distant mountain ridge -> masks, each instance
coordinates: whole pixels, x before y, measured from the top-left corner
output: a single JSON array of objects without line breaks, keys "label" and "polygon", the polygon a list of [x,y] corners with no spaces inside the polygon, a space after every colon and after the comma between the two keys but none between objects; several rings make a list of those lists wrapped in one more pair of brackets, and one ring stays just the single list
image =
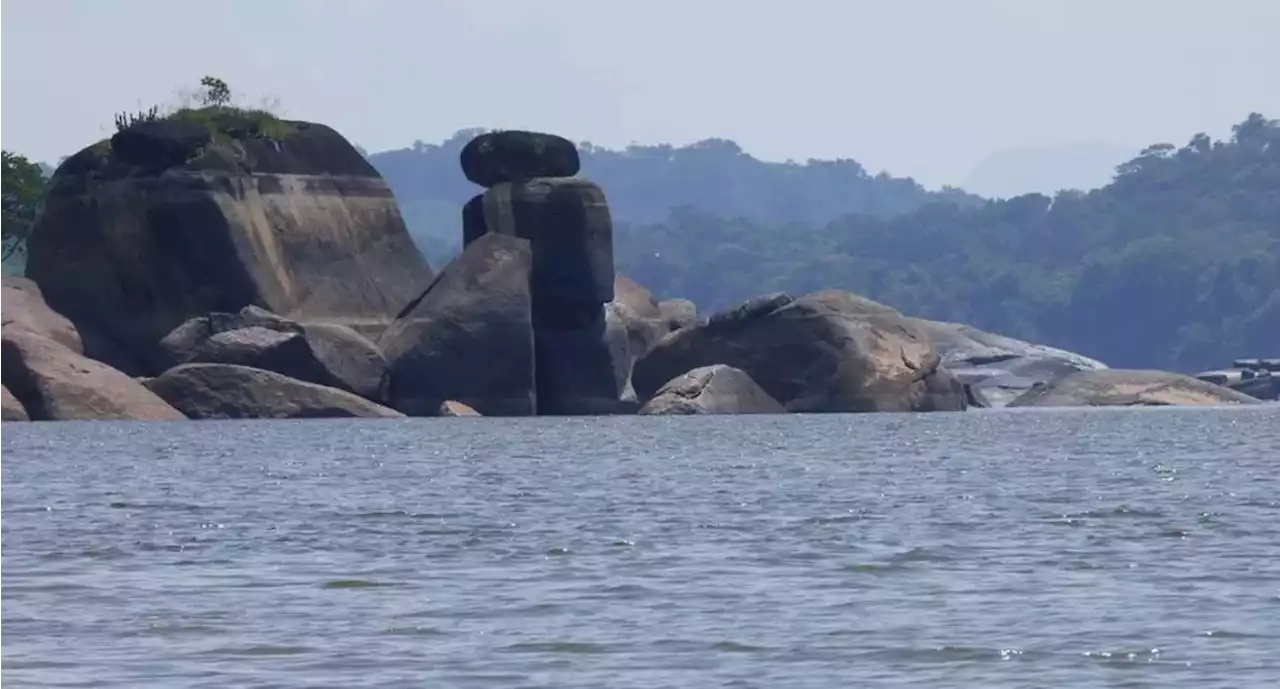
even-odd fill
[{"label": "distant mountain ridge", "polygon": [[[614,150],[585,143],[579,144],[583,173],[603,187],[616,222],[647,223],[664,221],[675,209],[690,208],[728,218],[742,218],[768,225],[820,225],[850,212],[886,218],[914,211],[926,204],[941,201],[972,207],[983,202],[979,197],[951,188],[931,192],[910,178],[869,173],[854,159],[810,160],[803,163],[761,161],[742,150],[736,143],[723,139],[709,139],[685,146],[653,145]],[[406,221],[419,244],[434,262],[453,255],[460,244],[460,206],[482,190],[463,178],[457,157],[465,144],[484,129],[461,130],[439,144],[414,143],[411,147],[369,154],[368,159],[381,172],[395,192]]]}]

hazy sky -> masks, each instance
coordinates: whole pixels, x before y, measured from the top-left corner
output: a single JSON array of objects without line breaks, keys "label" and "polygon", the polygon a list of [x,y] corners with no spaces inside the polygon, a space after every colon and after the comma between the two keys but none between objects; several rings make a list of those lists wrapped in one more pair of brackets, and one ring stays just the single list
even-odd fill
[{"label": "hazy sky", "polygon": [[51,162],[109,134],[113,113],[169,100],[207,73],[221,76],[250,103],[274,96],[287,116],[326,122],[371,151],[439,140],[463,126],[541,128],[607,146],[726,137],[763,159],[853,157],[874,171],[911,175],[930,186],[958,182],[986,155],[1004,148],[1087,142],[1137,147],[1162,140],[1182,144],[1196,131],[1222,136],[1251,110],[1280,118],[1280,43],[1272,35],[1280,24],[1280,0],[643,0],[393,0],[4,0],[2,9],[3,147]]}]

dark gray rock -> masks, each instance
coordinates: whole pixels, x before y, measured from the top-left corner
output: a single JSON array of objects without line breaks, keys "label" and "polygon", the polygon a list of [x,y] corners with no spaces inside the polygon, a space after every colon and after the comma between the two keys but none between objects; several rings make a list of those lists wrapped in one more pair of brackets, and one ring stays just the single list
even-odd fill
[{"label": "dark gray rock", "polygon": [[463,245],[464,248],[487,233],[488,229],[484,214],[484,194],[479,194],[470,199],[462,208]]},{"label": "dark gray rock", "polygon": [[930,339],[905,317],[890,308],[845,292],[823,291],[795,299],[780,293],[750,300],[734,310],[712,316],[708,321],[672,332],[634,366],[632,381],[638,396],[650,399],[664,383],[695,368],[723,364],[742,370],[789,412],[846,412],[964,410],[964,388],[944,369]]},{"label": "dark gray rock", "polygon": [[471,243],[418,298],[408,305],[378,341],[390,364],[392,405],[410,415],[433,416],[445,400],[460,401],[487,416],[531,415],[537,413],[534,348],[530,287],[532,256],[529,242],[505,235],[488,234]]},{"label": "dark gray rock", "polygon": [[614,304],[596,307],[598,317],[572,323],[560,318],[534,316],[537,371],[537,392],[539,413],[545,415],[595,415],[624,413],[634,411],[634,405],[623,402],[629,379],[632,362],[627,324]]},{"label": "dark gray rock", "polygon": [[336,323],[297,323],[255,306],[249,306],[236,313],[211,313],[186,321],[162,340],[160,347],[167,368],[185,363],[219,363],[253,367],[275,372],[304,381],[349,391],[377,402],[385,402],[388,393],[389,375],[387,362],[375,344],[350,328]]},{"label": "dark gray rock", "polygon": [[488,132],[473,138],[461,151],[460,160],[463,171],[467,179],[480,186],[491,187],[501,183],[519,181],[536,177],[564,177],[576,175],[580,168],[580,159],[575,145],[563,137],[544,133],[514,130]]},{"label": "dark gray rock", "polygon": [[1002,407],[1037,384],[1045,383],[1061,376],[1080,371],[1107,369],[1106,365],[1098,361],[1067,351],[982,331],[967,325],[918,319],[911,320],[928,335],[938,350],[943,366],[985,400],[988,406]]},{"label": "dark gray rock", "polygon": [[141,125],[85,149],[65,161],[51,178],[49,192],[29,243],[27,274],[39,284],[49,305],[84,330],[89,326],[152,373],[165,368],[155,349],[162,338],[187,319],[211,312],[233,312],[254,303],[298,321],[353,322],[388,321],[433,278],[431,270],[413,244],[389,186],[351,144],[335,131],[318,123],[279,122],[284,135],[275,139],[254,131],[255,124],[230,116],[217,124],[217,137],[179,123]]},{"label": "dark gray rock", "polygon": [[558,303],[596,306],[613,300],[615,279],[611,217],[603,191],[593,183],[583,178],[535,178],[520,182],[499,184],[484,193],[483,212],[487,232],[516,236],[530,241],[533,255],[532,281],[534,303]]},{"label": "dark gray rock", "polygon": [[191,363],[178,366],[145,383],[150,390],[193,419],[306,418],[355,417],[372,418],[400,418],[400,413],[346,391],[302,381],[275,372],[244,366],[210,363]]},{"label": "dark gray rock", "polygon": [[1256,398],[1228,388],[1180,374],[1162,371],[1107,369],[1071,373],[1034,387],[1012,401],[1008,407],[1128,406],[1217,405],[1248,404],[1262,404]]},{"label": "dark gray rock", "polygon": [[741,370],[726,365],[713,365],[692,370],[666,383],[638,412],[643,415],[700,414],[779,414],[785,411],[783,407]]}]

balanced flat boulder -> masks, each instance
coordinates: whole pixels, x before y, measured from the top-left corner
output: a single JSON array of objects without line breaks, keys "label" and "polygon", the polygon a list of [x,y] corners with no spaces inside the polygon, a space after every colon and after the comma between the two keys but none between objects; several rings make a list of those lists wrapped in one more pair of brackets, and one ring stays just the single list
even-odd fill
[{"label": "balanced flat boulder", "polygon": [[404,416],[396,411],[342,390],[301,381],[278,373],[250,367],[225,364],[192,363],[177,366],[146,382],[149,389],[193,419],[302,418],[358,417],[369,418],[394,418]]},{"label": "balanced flat boulder", "polygon": [[751,299],[737,308],[667,335],[655,348],[637,362],[631,378],[640,399],[652,398],[666,382],[696,368],[722,364],[742,370],[789,412],[848,412],[965,410],[964,388],[941,365],[939,356],[927,336],[908,319],[891,308],[849,293],[831,290],[815,293],[796,299],[781,293]]},{"label": "balanced flat boulder", "polygon": [[20,401],[31,420],[171,420],[185,418],[183,414],[124,373],[97,361],[89,359],[54,341],[29,332],[5,330],[3,338],[3,385]]},{"label": "balanced flat boulder", "polygon": [[744,372],[732,367],[718,364],[694,369],[666,383],[638,412],[643,415],[726,414],[779,414],[785,411],[781,404],[772,398]]},{"label": "balanced flat boulder", "polygon": [[160,347],[167,367],[188,363],[221,363],[261,368],[301,380],[348,391],[377,402],[385,402],[389,385],[389,371],[385,358],[374,343],[344,325],[333,323],[297,323],[251,305],[235,313],[211,313],[185,321],[161,341]]},{"label": "balanced flat boulder", "polygon": [[563,137],[544,133],[515,130],[482,133],[466,144],[460,154],[461,167],[467,179],[483,187],[491,187],[501,183],[518,181],[536,177],[564,177],[576,175],[580,168],[580,158],[575,145]]},{"label": "balanced flat boulder", "polygon": [[322,124],[247,117],[228,107],[184,112],[172,122],[135,125],[66,159],[53,175],[44,207],[29,240],[27,274],[40,285],[48,304],[83,329],[87,325],[142,361],[150,374],[164,369],[155,349],[161,338],[187,319],[211,312],[234,312],[252,303],[294,320],[383,326],[433,278],[431,270],[413,244],[390,188],[369,163],[338,133]]},{"label": "balanced flat boulder", "polygon": [[983,331],[964,324],[912,319],[914,323],[930,337],[938,351],[943,365],[962,382],[969,386],[973,395],[986,402],[986,406],[1004,407],[1015,398],[1035,386],[1074,372],[1107,369],[1104,363],[1075,353]]},{"label": "balanced flat boulder", "polygon": [[485,192],[483,203],[484,224],[488,232],[519,237],[530,241],[532,253],[532,295],[535,302],[560,302],[598,306],[614,299],[614,272],[612,220],[604,193],[597,185],[581,177],[553,178],[543,177],[496,185]]},{"label": "balanced flat boulder", "polygon": [[7,387],[0,386],[0,400],[2,400],[2,415],[0,418],[4,421],[26,421],[30,420],[28,415],[21,402],[14,397]]},{"label": "balanced flat boulder", "polygon": [[536,414],[534,342],[530,288],[532,257],[530,242],[506,235],[488,234],[471,243],[418,298],[409,303],[378,341],[391,369],[391,405],[413,416],[435,416],[441,404],[450,399],[467,405],[486,416],[515,416]]},{"label": "balanced flat boulder", "polygon": [[78,354],[85,354],[81,337],[75,326],[66,318],[48,306],[39,287],[31,279],[15,276],[4,276],[2,280],[3,326],[4,333],[20,331],[28,332],[51,340]]},{"label": "balanced flat boulder", "polygon": [[1032,388],[1009,403],[1009,407],[1131,406],[1212,405],[1261,404],[1260,400],[1229,388],[1177,373],[1149,370],[1104,369],[1071,373]]}]

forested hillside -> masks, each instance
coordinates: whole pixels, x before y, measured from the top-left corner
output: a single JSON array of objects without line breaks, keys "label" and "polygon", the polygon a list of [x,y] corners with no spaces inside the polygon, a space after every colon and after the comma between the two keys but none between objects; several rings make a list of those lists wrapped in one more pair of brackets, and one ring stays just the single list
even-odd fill
[{"label": "forested hillside", "polygon": [[[645,223],[663,222],[674,208],[690,207],[722,217],[742,217],[768,226],[796,222],[820,226],[839,216],[854,212],[885,218],[913,211],[926,203],[942,200],[973,206],[980,203],[980,198],[952,189],[932,193],[910,179],[870,174],[854,160],[808,161],[804,164],[764,162],[749,155],[731,140],[709,139],[682,148],[668,145],[633,146],[617,151],[587,144],[579,145],[583,173],[604,187],[615,221]],[[391,185],[416,241],[434,262],[441,262],[457,252],[461,236],[460,207],[482,189],[468,182],[459,172],[458,157],[462,147],[482,129],[463,130],[437,146],[416,141],[412,147],[367,156]]]},{"label": "forested hillside", "polygon": [[1035,194],[968,207],[938,201],[896,218],[848,215],[823,225],[779,224],[719,217],[703,210],[677,212],[660,223],[618,224],[616,246],[619,267],[663,297],[685,296],[705,308],[720,308],[757,293],[779,289],[799,293],[832,286],[861,293],[915,315],[967,322],[978,327],[1078,351],[1116,366],[1195,370],[1225,365],[1234,357],[1280,355],[1280,123],[1255,114],[1235,127],[1229,140],[1215,141],[1200,133],[1182,147],[1158,143],[1118,168],[1112,184],[1090,192],[1066,191],[1051,197]]}]

